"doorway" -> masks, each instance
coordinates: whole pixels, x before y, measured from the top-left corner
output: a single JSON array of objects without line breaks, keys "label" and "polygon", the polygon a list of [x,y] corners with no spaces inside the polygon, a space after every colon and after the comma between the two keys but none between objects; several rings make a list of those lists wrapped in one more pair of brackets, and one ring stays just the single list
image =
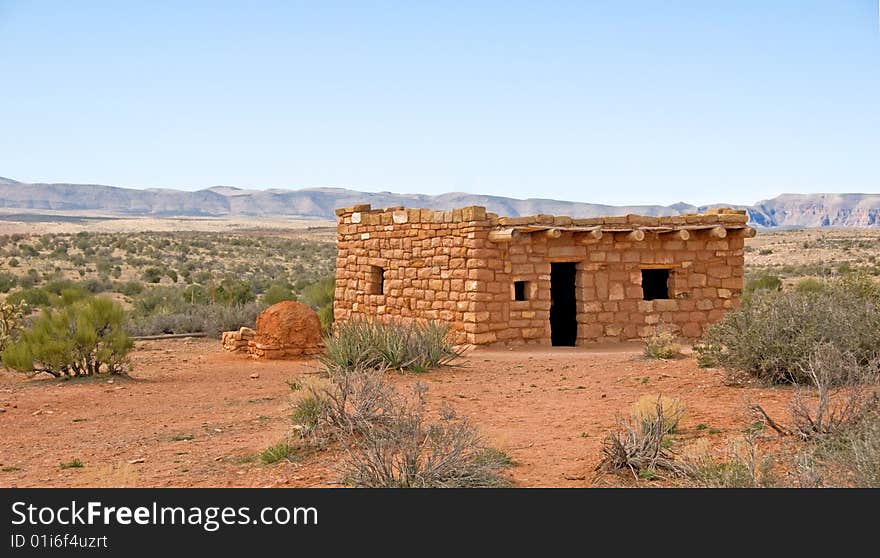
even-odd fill
[{"label": "doorway", "polygon": [[560,263],[551,263],[551,283],[550,287],[551,303],[550,311],[551,345],[556,346],[575,346],[577,337],[577,312],[575,282],[576,272],[576,262],[562,262]]}]

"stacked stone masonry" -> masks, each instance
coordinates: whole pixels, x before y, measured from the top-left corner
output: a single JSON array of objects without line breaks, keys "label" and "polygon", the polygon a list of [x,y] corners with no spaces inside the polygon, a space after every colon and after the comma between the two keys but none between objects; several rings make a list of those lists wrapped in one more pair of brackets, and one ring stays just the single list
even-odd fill
[{"label": "stacked stone masonry", "polygon": [[[573,262],[575,267],[576,344],[644,338],[661,327],[688,338],[699,338],[709,325],[738,303],[743,285],[743,239],[755,235],[743,211],[722,208],[702,214],[655,217],[633,215],[582,219],[547,215],[513,218],[499,217],[478,206],[445,211],[396,207],[376,210],[366,204],[337,210],[338,250],[334,311],[337,322],[359,316],[383,320],[439,320],[450,324],[458,342],[476,344],[503,343],[551,344],[551,265],[556,262]],[[660,277],[668,277],[662,297],[646,301],[642,270],[664,270]]]},{"label": "stacked stone masonry", "polygon": [[222,332],[221,339],[222,347],[229,352],[248,353],[248,345],[255,335],[255,331],[247,327],[242,327],[238,330]]}]

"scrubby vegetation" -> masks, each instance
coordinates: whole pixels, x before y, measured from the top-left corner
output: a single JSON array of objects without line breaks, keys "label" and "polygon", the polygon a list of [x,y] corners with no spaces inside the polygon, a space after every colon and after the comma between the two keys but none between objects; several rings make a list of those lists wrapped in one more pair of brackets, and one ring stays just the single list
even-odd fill
[{"label": "scrubby vegetation", "polygon": [[808,360],[816,347],[827,346],[849,354],[859,363],[869,363],[880,350],[880,287],[867,276],[851,274],[826,283],[823,289],[768,291],[756,292],[709,329],[701,344],[695,348],[703,358],[732,371],[744,372],[760,380],[772,383],[808,383],[810,379],[807,373]]},{"label": "scrubby vegetation", "polygon": [[596,470],[612,472],[630,471],[636,479],[647,479],[661,478],[665,474],[676,476],[685,476],[688,472],[687,466],[678,461],[666,446],[667,437],[674,431],[685,412],[685,408],[679,401],[658,396],[642,399],[635,406],[633,416],[629,419],[622,419],[618,430],[607,435],[603,443],[602,458]]},{"label": "scrubby vegetation", "polygon": [[686,407],[679,399],[661,395],[649,395],[641,396],[632,409],[632,415],[635,420],[640,423],[650,422],[656,419],[656,415],[658,410],[662,411],[662,419],[661,428],[664,432],[671,433],[675,432],[681,419],[685,416],[686,411]]},{"label": "scrubby vegetation", "polygon": [[23,328],[24,317],[27,313],[27,305],[22,302],[16,303],[4,302],[0,302],[0,354],[4,350],[8,344],[16,339]]},{"label": "scrubby vegetation", "polygon": [[682,461],[682,467],[689,481],[697,486],[709,488],[766,488],[775,486],[779,481],[773,471],[774,462],[772,456],[761,454],[758,445],[759,431],[749,430],[742,436],[732,441],[719,460],[705,444],[695,449]]},{"label": "scrubby vegetation", "polygon": [[325,338],[326,351],[323,361],[328,368],[346,370],[357,368],[385,367],[420,372],[450,362],[459,356],[451,338],[448,325],[434,321],[409,323],[396,322],[386,323],[362,319],[352,319],[338,325],[335,332]]},{"label": "scrubby vegetation", "polygon": [[437,418],[432,420],[426,406],[426,386],[418,381],[407,396],[398,393],[386,377],[391,369],[425,370],[448,361],[455,356],[445,327],[430,323],[410,327],[359,321],[355,320],[339,326],[336,335],[327,339],[325,378],[291,382],[290,386],[295,394],[292,418],[302,444],[310,450],[323,449],[332,443],[344,451],[345,457],[340,465],[345,483],[357,487],[494,487],[510,484],[501,472],[513,463],[504,452],[487,447],[475,427],[465,418],[459,417],[451,407],[443,404]]},{"label": "scrubby vegetation", "polygon": [[506,454],[486,446],[475,427],[466,419],[458,416],[449,405],[442,406],[439,416],[434,422],[429,419],[425,399],[427,389],[423,383],[415,383],[409,396],[400,395],[386,379],[386,367],[366,368],[356,366],[344,370],[336,369],[329,372],[329,381],[323,384],[312,382],[306,387],[296,384],[298,398],[294,405],[294,419],[305,444],[318,448],[335,441],[346,453],[341,466],[344,480],[354,487],[384,487],[388,488],[489,487],[506,486],[510,482],[500,473],[513,462]]},{"label": "scrubby vegetation", "polygon": [[295,233],[217,233],[195,232],[165,233],[146,232],[134,234],[111,234],[91,233],[0,236],[0,258],[8,258],[9,270],[0,272],[0,293],[8,293],[5,300],[12,304],[26,303],[32,309],[58,307],[64,290],[80,298],[86,295],[103,293],[117,300],[130,313],[126,328],[134,335],[205,332],[210,335],[244,326],[253,326],[256,315],[265,307],[279,301],[302,299],[318,312],[326,329],[332,324],[333,274],[336,249],[332,242],[323,242],[296,237]]},{"label": "scrubby vegetation", "polygon": [[128,362],[126,356],[133,343],[124,329],[124,313],[120,306],[107,298],[91,297],[51,310],[46,309],[2,351],[2,360],[4,365],[15,370],[31,374],[45,373],[57,377],[89,376],[100,373],[119,374],[124,372]]},{"label": "scrubby vegetation", "polygon": [[325,334],[330,333],[333,323],[333,305],[335,290],[335,275],[329,275],[307,286],[303,290],[303,302],[308,305],[317,312],[322,328]]},{"label": "scrubby vegetation", "polygon": [[[757,401],[747,406],[754,420],[721,453],[709,449],[704,437],[673,453],[671,435],[685,411],[679,402],[658,396],[645,396],[634,406],[632,419],[621,422],[621,429],[606,436],[599,471],[630,473],[636,481],[675,477],[676,483],[694,486],[752,488],[779,486],[818,487],[880,487],[880,285],[867,273],[849,271],[828,279],[805,279],[787,285],[774,276],[762,276],[753,281],[741,305],[712,326],[695,349],[699,365],[723,366],[733,381],[743,376],[771,385],[785,384],[793,387],[787,412],[781,417],[771,417]],[[778,449],[767,453],[767,443],[775,439]],[[708,426],[701,423],[695,430],[711,432]]]},{"label": "scrubby vegetation", "polygon": [[671,359],[681,355],[681,346],[677,338],[672,332],[660,330],[648,337],[645,341],[644,355],[648,358],[653,359]]}]

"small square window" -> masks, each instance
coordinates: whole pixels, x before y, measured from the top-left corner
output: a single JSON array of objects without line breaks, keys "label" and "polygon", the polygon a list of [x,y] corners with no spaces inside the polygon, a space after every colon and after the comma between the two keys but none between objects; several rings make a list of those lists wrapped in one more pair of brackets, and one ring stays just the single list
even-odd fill
[{"label": "small square window", "polygon": [[384,294],[384,269],[376,266],[372,266],[370,272],[368,286],[368,294],[376,294],[380,295]]},{"label": "small square window", "polygon": [[642,287],[644,300],[669,299],[669,287],[670,269],[642,269]]},{"label": "small square window", "polygon": [[528,293],[527,288],[528,285],[526,281],[514,281],[514,301],[526,301]]}]

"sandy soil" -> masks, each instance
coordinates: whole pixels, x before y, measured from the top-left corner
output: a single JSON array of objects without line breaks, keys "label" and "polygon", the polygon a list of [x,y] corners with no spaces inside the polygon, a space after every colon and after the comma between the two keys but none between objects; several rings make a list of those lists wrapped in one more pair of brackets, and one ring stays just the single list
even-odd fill
[{"label": "sandy soil", "polygon": [[[214,340],[186,339],[139,342],[133,354],[134,368],[131,378],[60,381],[48,378],[28,379],[7,371],[0,372],[0,486],[338,486],[334,452],[324,452],[301,463],[260,464],[255,455],[284,438],[289,431],[290,379],[317,372],[313,361],[256,362],[244,356],[225,353]],[[590,486],[629,485],[633,482],[613,476],[595,477],[593,470],[600,457],[602,438],[642,394],[663,394],[682,398],[689,411],[677,436],[682,447],[705,437],[712,448],[721,449],[747,425],[746,402],[759,400],[770,413],[783,413],[790,391],[778,388],[737,388],[724,386],[720,372],[697,368],[692,358],[664,361],[641,360],[639,344],[627,344],[610,347],[534,349],[475,349],[458,364],[417,376],[398,376],[399,389],[418,379],[428,382],[431,405],[447,402],[472,419],[493,445],[508,452],[518,464],[510,470],[516,486]],[[83,468],[61,469],[59,464],[77,458],[83,462]]]}]

